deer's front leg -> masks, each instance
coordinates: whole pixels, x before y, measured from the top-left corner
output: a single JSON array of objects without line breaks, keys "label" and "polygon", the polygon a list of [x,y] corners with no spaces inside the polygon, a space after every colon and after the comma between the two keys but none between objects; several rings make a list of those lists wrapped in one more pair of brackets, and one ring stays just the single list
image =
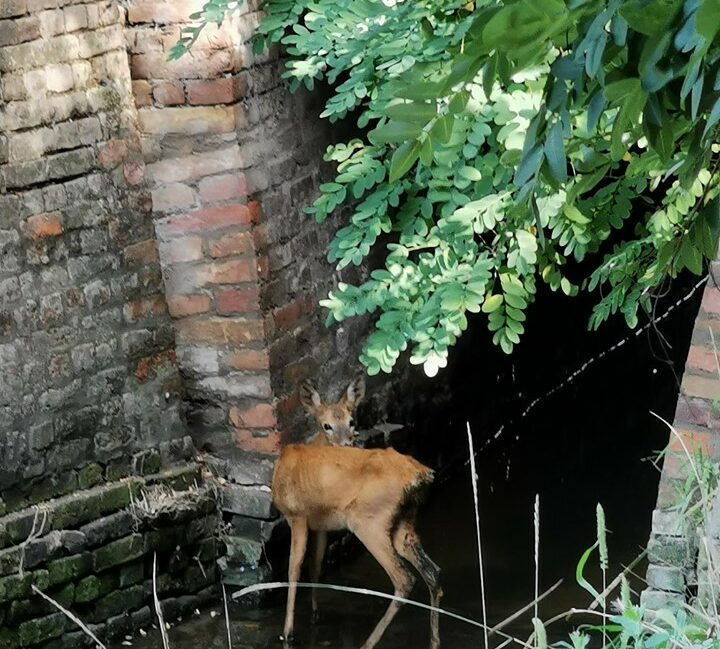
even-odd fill
[{"label": "deer's front leg", "polygon": [[288,578],[289,584],[285,624],[282,638],[286,646],[292,639],[294,624],[294,611],[296,594],[297,588],[296,584],[299,579],[302,564],[306,548],[308,531],[307,522],[304,518],[294,518],[289,520],[289,524],[291,529],[291,543],[289,565],[289,573]]}]

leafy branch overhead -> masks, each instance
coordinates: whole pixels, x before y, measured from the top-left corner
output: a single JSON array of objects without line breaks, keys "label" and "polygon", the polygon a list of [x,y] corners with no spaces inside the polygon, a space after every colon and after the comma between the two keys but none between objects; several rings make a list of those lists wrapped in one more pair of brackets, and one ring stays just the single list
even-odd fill
[{"label": "leafy branch overhead", "polygon": [[[370,312],[380,314],[360,358],[370,373],[389,372],[404,350],[432,376],[445,365],[448,351],[467,326],[467,313],[484,312],[495,343],[509,354],[523,334],[526,308],[535,298],[538,281],[571,296],[584,289],[599,295],[589,326],[595,328],[617,311],[634,328],[640,309],[648,310],[660,282],[686,268],[700,275],[704,258],[715,257],[718,234],[718,124],[720,120],[720,0],[513,0],[315,0],[266,0],[256,47],[281,42],[288,56],[285,73],[293,88],[323,80],[334,89],[322,115],[331,121],[352,117],[363,135],[330,148],[325,158],[338,166],[335,181],[320,186],[321,194],[308,211],[320,222],[342,205],[351,205],[351,216],[330,247],[328,259],[339,267],[362,263],[375,245],[387,246],[385,264],[360,286],[342,284],[323,301],[332,321]],[[200,14],[218,18],[230,7],[227,0],[211,0]],[[614,230],[623,230],[615,245],[603,244]],[[594,269],[587,276],[586,265],[578,266],[587,256]]]}]

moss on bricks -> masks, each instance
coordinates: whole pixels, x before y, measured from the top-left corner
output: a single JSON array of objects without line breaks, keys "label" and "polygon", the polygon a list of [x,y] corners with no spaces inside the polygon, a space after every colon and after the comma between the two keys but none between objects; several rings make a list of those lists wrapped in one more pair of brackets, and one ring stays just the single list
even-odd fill
[{"label": "moss on bricks", "polygon": [[140,485],[137,481],[132,480],[115,484],[97,487],[64,499],[56,505],[53,517],[53,529],[71,529],[107,514],[123,509],[129,505],[133,497],[138,494]]},{"label": "moss on bricks", "polygon": [[118,587],[118,578],[116,574],[112,573],[108,573],[101,576],[91,575],[81,580],[76,584],[75,591],[75,603],[88,603],[98,599],[106,595],[114,590]]},{"label": "moss on bricks", "polygon": [[45,570],[39,570],[34,572],[24,574],[23,576],[17,575],[11,575],[0,579],[0,603],[8,602],[19,599],[24,599],[28,597],[32,591],[32,585],[36,585],[41,590],[47,589],[48,583],[48,572]]},{"label": "moss on bricks", "polygon": [[100,572],[109,568],[129,562],[142,556],[144,552],[143,536],[140,534],[135,534],[110,543],[98,549],[93,552],[93,563],[95,572]]},{"label": "moss on bricks", "polygon": [[15,629],[0,628],[0,647],[3,647],[3,649],[15,649],[18,647],[18,643],[17,630]]},{"label": "moss on bricks", "polygon": [[176,526],[162,528],[150,531],[146,533],[144,542],[145,552],[148,553],[155,551],[170,551],[179,546],[184,546],[187,542],[187,538],[186,531],[184,526]]},{"label": "moss on bricks", "polygon": [[56,591],[49,594],[58,603],[67,608],[71,607],[75,600],[75,584],[69,583]]},{"label": "moss on bricks", "polygon": [[81,489],[87,489],[101,483],[103,476],[103,471],[101,466],[97,463],[92,463],[85,465],[78,473],[78,484]]},{"label": "moss on bricks", "polygon": [[123,590],[119,590],[109,594],[97,602],[95,606],[95,618],[101,620],[106,620],[119,614],[125,612],[138,608],[142,605],[145,597],[145,588],[141,585],[137,585]]},{"label": "moss on bricks", "polygon": [[142,582],[144,577],[144,562],[140,560],[124,566],[120,569],[119,576],[119,584],[121,588],[137,584]]},{"label": "moss on bricks", "polygon": [[65,629],[66,619],[62,613],[56,613],[43,618],[36,619],[25,622],[18,627],[18,646],[25,647],[33,646],[62,635]]},{"label": "moss on bricks", "polygon": [[88,553],[67,557],[50,562],[47,567],[49,578],[49,585],[53,586],[76,580],[87,575],[92,569],[93,565],[92,556]]}]

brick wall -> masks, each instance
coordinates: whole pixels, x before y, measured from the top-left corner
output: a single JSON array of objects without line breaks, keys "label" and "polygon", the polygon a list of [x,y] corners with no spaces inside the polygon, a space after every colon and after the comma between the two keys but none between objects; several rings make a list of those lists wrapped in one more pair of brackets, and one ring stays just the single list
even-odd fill
[{"label": "brick wall", "polygon": [[5,649],[36,647],[43,649],[65,649],[92,646],[84,632],[51,604],[34,594],[33,586],[78,615],[101,641],[122,637],[153,625],[156,619],[152,604],[154,559],[157,554],[156,581],[158,594],[166,619],[174,622],[178,617],[187,615],[216,597],[216,555],[220,549],[216,541],[218,522],[215,499],[210,488],[195,488],[200,476],[198,465],[184,464],[158,474],[152,473],[86,489],[10,515],[2,519],[0,541],[0,645]]},{"label": "brick wall", "polygon": [[195,442],[201,449],[225,456],[235,448],[252,453],[273,454],[279,449],[281,429],[290,439],[297,435],[304,421],[296,396],[297,382],[304,377],[319,375],[339,391],[357,368],[349,359],[355,359],[365,324],[354,323],[333,333],[325,329],[317,303],[335,279],[323,256],[336,223],[319,228],[301,212],[312,199],[323,174],[322,154],[329,141],[328,127],[320,122],[321,102],[305,94],[291,95],[281,77],[281,64],[275,54],[252,55],[250,39],[260,16],[252,5],[219,28],[210,26],[190,52],[174,63],[165,60],[188,16],[202,6],[201,0],[176,1],[171,9],[162,0],[133,0],[129,3],[127,37],[135,99],[148,174],[152,185],[153,209],[170,313],[176,322],[178,362],[188,391],[188,417]]},{"label": "brick wall", "polygon": [[[297,400],[297,384],[305,377],[315,378],[323,395],[334,400],[360,370],[356,360],[368,323],[360,319],[329,329],[317,303],[340,278],[325,261],[325,251],[339,221],[318,226],[302,212],[332,171],[321,160],[328,142],[338,139],[319,118],[323,97],[287,91],[276,52],[254,56],[249,41],[260,17],[253,3],[221,26],[209,26],[191,52],[173,63],[166,58],[188,16],[202,6],[202,0],[0,0],[0,59],[2,111],[0,117],[0,494],[0,628],[12,628],[0,641],[27,633],[27,643],[37,645],[63,633],[65,623],[32,600],[28,588],[35,579],[96,624],[104,614],[108,637],[146,618],[148,555],[154,548],[142,529],[72,546],[88,520],[32,531],[39,548],[33,576],[15,589],[19,535],[6,531],[41,510],[53,512],[59,502],[94,502],[93,494],[120,490],[148,472],[171,469],[203,450],[207,464],[222,477],[228,555],[220,562],[226,580],[241,585],[267,577],[259,558],[277,520],[268,494],[274,458],[281,444],[313,433]],[[117,616],[104,590],[93,599],[76,598],[80,581],[101,572],[92,559],[104,543],[128,542],[137,582],[130,582],[113,568],[107,581],[138,604],[132,615]],[[45,579],[54,560],[82,565],[83,574],[53,585]],[[112,510],[89,510],[94,517],[127,517],[122,503]],[[376,411],[387,400],[370,384]],[[354,282],[363,271],[348,268],[341,279]],[[4,599],[2,584],[12,586],[13,599]],[[181,549],[199,540],[176,537]]]},{"label": "brick wall", "polygon": [[717,464],[720,460],[720,413],[718,406],[720,395],[720,378],[718,366],[720,335],[720,291],[714,282],[720,268],[720,262],[716,261],[711,264],[709,277],[695,323],[673,425],[677,434],[671,434],[663,465],[657,502],[648,549],[649,565],[647,575],[648,588],[642,593],[642,603],[651,610],[666,606],[678,606],[696,593],[706,607],[713,591],[711,582],[717,583],[717,576],[709,576],[705,547],[699,535],[705,536],[710,550],[715,554],[715,567],[720,556],[720,502],[716,502],[714,518],[705,529],[697,526],[698,517],[692,518],[682,510],[687,481],[691,477],[690,484],[696,485],[693,468],[686,454],[691,454],[694,463],[702,463],[697,454],[701,453],[707,462]]},{"label": "brick wall", "polygon": [[115,1],[14,0],[0,3],[0,64],[3,110],[0,114],[0,334],[0,470],[1,510],[12,510],[77,488],[80,473],[88,462],[97,462],[107,480],[128,473],[137,459],[181,441],[185,433],[180,417],[181,386],[175,362],[173,334],[163,289],[150,210],[151,198],[144,184],[145,170],[136,130],[121,11]]}]

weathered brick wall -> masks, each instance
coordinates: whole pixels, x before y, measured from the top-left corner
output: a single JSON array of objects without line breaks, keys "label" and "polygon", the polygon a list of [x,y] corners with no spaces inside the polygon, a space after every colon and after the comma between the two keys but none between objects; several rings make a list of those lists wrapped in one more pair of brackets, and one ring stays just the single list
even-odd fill
[{"label": "weathered brick wall", "polygon": [[[667,605],[678,605],[696,593],[707,604],[713,590],[710,586],[710,580],[717,582],[717,575],[709,577],[704,544],[700,537],[705,536],[709,548],[716,556],[715,567],[720,556],[720,505],[715,506],[714,522],[703,530],[696,525],[702,518],[699,511],[692,517],[684,511],[683,501],[688,492],[687,479],[694,474],[688,453],[701,474],[703,462],[717,464],[720,460],[720,414],[717,401],[720,397],[719,350],[716,343],[720,341],[720,291],[715,283],[720,267],[720,261],[711,263],[710,274],[695,323],[673,425],[677,434],[671,434],[663,465],[657,502],[648,549],[649,565],[647,575],[648,588],[642,594],[643,604],[652,610]],[[693,478],[689,484],[698,485]]]},{"label": "weathered brick wall", "polygon": [[318,303],[335,279],[323,256],[335,223],[320,228],[301,212],[315,194],[323,172],[322,154],[330,138],[327,126],[320,123],[321,102],[304,94],[291,95],[281,77],[281,64],[276,54],[252,55],[250,39],[260,17],[252,4],[220,28],[209,27],[190,52],[174,63],[165,60],[189,15],[203,4],[200,0],[186,0],[169,6],[160,0],[132,0],[129,5],[127,38],[144,152],[153,189],[153,208],[170,311],[175,320],[179,366],[187,383],[190,427],[199,448],[225,456],[234,448],[268,455],[278,451],[281,429],[293,438],[303,420],[296,394],[298,380],[316,374],[339,390],[358,368],[353,364],[365,324],[355,323],[333,332],[325,329]]},{"label": "weathered brick wall", "polygon": [[217,505],[211,490],[197,486],[200,479],[199,467],[193,464],[181,464],[171,470],[94,487],[0,518],[0,645],[5,649],[36,647],[43,649],[75,648],[92,645],[75,624],[48,602],[33,593],[33,586],[79,616],[101,641],[125,636],[141,628],[149,628],[156,619],[153,607],[153,558],[157,555],[156,586],[166,620],[173,621],[216,597],[216,556],[221,547],[216,540],[218,526]]},{"label": "weathered brick wall", "polygon": [[0,61],[3,109],[0,115],[0,277],[0,487],[4,501],[2,508],[12,509],[77,489],[84,465],[93,460],[103,470],[103,480],[128,474],[133,464],[178,440],[180,446],[185,433],[180,418],[181,385],[176,367],[172,329],[163,292],[150,209],[150,197],[144,185],[144,165],[137,138],[124,35],[123,14],[116,1],[14,0],[0,3]]},{"label": "weathered brick wall", "polygon": [[274,420],[262,318],[259,312],[259,286],[263,270],[255,249],[251,225],[259,219],[261,209],[250,197],[245,171],[248,166],[236,135],[237,124],[248,118],[245,103],[248,84],[247,64],[239,35],[247,16],[228,21],[221,29],[209,27],[190,53],[175,62],[166,61],[168,52],[179,36],[180,27],[203,3],[197,0],[168,4],[159,0],[134,0],[129,4],[127,37],[135,97],[148,174],[152,182],[153,207],[168,300],[177,335],[178,361],[187,385],[191,430],[199,448],[217,453],[235,446],[232,421],[237,421],[241,411],[264,441],[256,444],[252,435],[244,444],[251,451],[259,443],[266,452],[275,449]]},{"label": "weathered brick wall", "polygon": [[[100,489],[114,490],[120,481],[190,459],[196,448],[206,452],[207,464],[225,479],[221,495],[228,529],[228,558],[221,563],[226,578],[240,584],[265,578],[260,555],[277,519],[267,489],[279,444],[311,434],[297,399],[297,385],[304,377],[316,378],[322,394],[334,400],[360,368],[355,360],[368,324],[361,319],[327,330],[318,302],[340,278],[325,262],[325,250],[338,221],[319,227],[302,213],[330,172],[321,155],[334,136],[319,119],[323,97],[287,91],[276,52],[254,57],[249,41],[260,17],[253,3],[222,25],[208,27],[190,54],[172,63],[166,58],[188,16],[202,6],[202,0],[0,0],[0,64],[3,110],[0,116],[0,379],[0,517],[0,536],[6,556],[16,556],[20,535],[4,533],[18,516],[25,522],[33,505],[52,509],[60,499],[85,499]],[[77,598],[47,582],[44,562],[74,555],[67,526],[41,529],[47,553],[33,567],[40,581],[95,623],[103,610],[114,629],[123,626],[110,610]],[[49,612],[40,608],[16,617],[11,610],[26,610],[28,581],[15,598],[0,601],[0,621],[21,634],[20,625]],[[90,541],[81,548],[83,570],[99,570],[86,555],[97,551]],[[348,269],[342,279],[354,279],[362,270]],[[88,510],[94,515],[115,517],[117,512]],[[47,623],[54,634],[59,628],[51,617]]]}]

